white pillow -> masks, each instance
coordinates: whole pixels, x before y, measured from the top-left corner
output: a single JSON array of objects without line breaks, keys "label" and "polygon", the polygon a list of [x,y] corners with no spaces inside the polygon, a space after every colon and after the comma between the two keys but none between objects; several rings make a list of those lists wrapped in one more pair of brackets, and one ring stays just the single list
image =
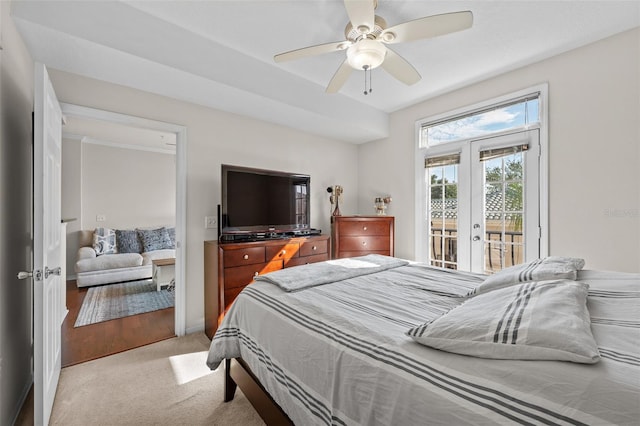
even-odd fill
[{"label": "white pillow", "polygon": [[575,280],[577,276],[577,271],[582,269],[585,263],[583,259],[567,257],[552,256],[544,258],[506,268],[491,275],[481,284],[466,295],[471,296],[477,294],[484,293],[507,286],[530,281],[536,281],[566,279]]},{"label": "white pillow", "polygon": [[599,361],[600,357],[590,326],[590,317],[586,304],[588,285],[573,281],[561,280],[557,281],[530,282],[503,288],[471,298],[437,319],[409,330],[406,334],[421,344],[450,352],[492,359],[560,360],[591,364]]},{"label": "white pillow", "polygon": [[106,228],[99,227],[95,229],[93,236],[93,247],[97,255],[109,254],[113,254],[117,253],[116,240],[116,235],[114,229]]}]

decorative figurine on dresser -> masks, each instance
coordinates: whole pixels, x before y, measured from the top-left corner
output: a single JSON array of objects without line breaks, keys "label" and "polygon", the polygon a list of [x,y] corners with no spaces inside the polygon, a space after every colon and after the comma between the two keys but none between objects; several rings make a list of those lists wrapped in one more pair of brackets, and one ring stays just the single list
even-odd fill
[{"label": "decorative figurine on dresser", "polygon": [[375,216],[332,216],[332,254],[333,258],[341,258],[361,256],[369,254],[378,254],[390,256],[394,256],[394,216],[377,215]]}]

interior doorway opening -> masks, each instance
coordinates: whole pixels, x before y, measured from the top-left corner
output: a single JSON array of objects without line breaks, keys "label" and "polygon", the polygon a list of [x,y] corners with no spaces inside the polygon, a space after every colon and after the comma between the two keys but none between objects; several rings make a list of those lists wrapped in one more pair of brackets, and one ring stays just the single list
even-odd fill
[{"label": "interior doorway opening", "polygon": [[[159,134],[169,134],[166,150],[175,150],[175,267],[175,286],[173,290],[175,299],[173,321],[173,330],[176,336],[183,336],[186,330],[185,309],[185,267],[184,254],[186,227],[186,154],[187,135],[185,126],[93,108],[70,104],[61,103],[63,116],[69,119],[79,119],[88,120],[107,125],[126,127],[139,131],[155,132]],[[152,151],[157,148],[142,147],[137,149]],[[85,224],[78,224],[82,228],[86,228]],[[68,264],[76,263],[74,258]],[[71,305],[74,301],[66,301]]]}]

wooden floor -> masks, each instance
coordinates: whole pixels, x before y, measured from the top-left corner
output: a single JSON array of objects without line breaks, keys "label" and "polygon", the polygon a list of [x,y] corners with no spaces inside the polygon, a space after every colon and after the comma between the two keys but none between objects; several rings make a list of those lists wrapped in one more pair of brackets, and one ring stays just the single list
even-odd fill
[{"label": "wooden floor", "polygon": [[169,308],[156,311],[74,328],[75,323],[81,306],[88,289],[84,288],[78,289],[75,281],[67,281],[67,306],[69,312],[62,325],[62,368],[72,365],[117,353],[173,337],[175,336],[174,315],[174,308]]}]

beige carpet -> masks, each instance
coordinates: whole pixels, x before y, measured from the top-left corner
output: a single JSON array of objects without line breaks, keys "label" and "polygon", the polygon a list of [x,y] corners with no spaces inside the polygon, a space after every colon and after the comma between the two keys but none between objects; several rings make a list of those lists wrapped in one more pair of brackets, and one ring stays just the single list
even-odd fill
[{"label": "beige carpet", "polygon": [[224,381],[224,371],[222,367],[212,373],[205,364],[209,341],[203,333],[196,333],[179,338],[175,338],[63,369],[61,375],[50,423],[56,425],[214,425],[265,425],[238,388],[233,402],[223,403]]}]

